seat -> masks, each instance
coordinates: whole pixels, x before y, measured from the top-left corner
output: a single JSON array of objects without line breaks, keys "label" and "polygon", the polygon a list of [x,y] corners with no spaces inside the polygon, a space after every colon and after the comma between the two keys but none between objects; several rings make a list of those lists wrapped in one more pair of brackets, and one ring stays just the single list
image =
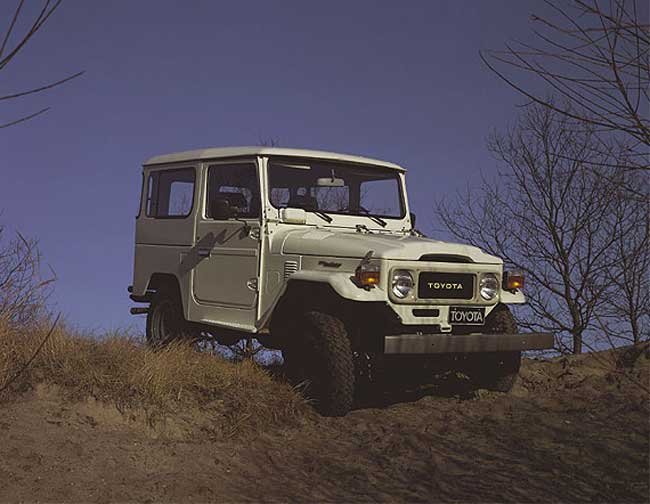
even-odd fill
[{"label": "seat", "polygon": [[316,198],[308,195],[296,195],[291,197],[287,204],[288,207],[301,208],[310,211],[318,211],[318,202]]},{"label": "seat", "polygon": [[238,212],[245,212],[248,206],[247,201],[245,197],[242,193],[234,192],[219,192],[215,195],[217,199],[226,199],[231,207],[236,208]]}]

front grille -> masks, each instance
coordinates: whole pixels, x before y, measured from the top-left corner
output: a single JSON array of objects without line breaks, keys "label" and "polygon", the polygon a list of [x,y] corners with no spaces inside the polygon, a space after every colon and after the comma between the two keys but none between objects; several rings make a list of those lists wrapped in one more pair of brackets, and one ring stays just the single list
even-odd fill
[{"label": "front grille", "polygon": [[472,274],[456,273],[434,272],[423,272],[419,274],[418,297],[422,299],[472,299],[474,296],[474,290],[475,276]]},{"label": "front grille", "polygon": [[286,261],[284,264],[284,276],[285,280],[289,278],[293,273],[297,272],[298,268],[298,263],[295,261]]}]

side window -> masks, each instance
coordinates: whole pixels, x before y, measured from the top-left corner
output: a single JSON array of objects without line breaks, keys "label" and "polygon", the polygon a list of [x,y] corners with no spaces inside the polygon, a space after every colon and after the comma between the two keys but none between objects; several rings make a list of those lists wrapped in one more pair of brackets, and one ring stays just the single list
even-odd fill
[{"label": "side window", "polygon": [[138,201],[138,206],[137,210],[136,219],[140,218],[142,211],[143,201],[144,199],[146,203],[146,197],[147,197],[144,192],[145,188],[145,183],[146,179],[145,178],[144,173],[142,173],[141,176],[140,195]]},{"label": "side window", "polygon": [[260,193],[256,165],[252,163],[241,163],[237,164],[223,164],[210,166],[208,171],[207,210],[207,218],[213,218],[211,212],[211,202],[218,198],[227,199],[231,207],[236,208],[238,217],[247,218],[257,218],[261,215]]},{"label": "side window", "polygon": [[189,216],[192,211],[194,198],[195,172],[194,168],[178,169],[179,170],[155,171],[149,175],[147,188],[146,213],[147,217],[164,218],[180,218]]}]

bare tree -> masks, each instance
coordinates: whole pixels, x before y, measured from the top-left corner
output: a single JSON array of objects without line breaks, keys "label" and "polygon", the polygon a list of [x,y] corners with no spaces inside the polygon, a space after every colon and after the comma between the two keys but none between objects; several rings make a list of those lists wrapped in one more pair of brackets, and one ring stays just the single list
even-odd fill
[{"label": "bare tree", "polygon": [[[617,192],[607,226],[607,232],[615,238],[613,246],[607,253],[609,266],[606,271],[606,279],[608,284],[607,303],[602,315],[598,317],[599,326],[610,342],[621,341],[636,344],[650,336],[650,209],[648,195],[650,191],[642,176],[626,174],[621,174],[621,180],[618,186],[612,186],[609,190]],[[646,195],[645,201],[627,197],[624,189],[631,185],[642,188]]]},{"label": "bare tree", "polygon": [[[26,0],[18,0],[4,35],[0,34],[0,72],[6,72],[10,63],[16,59],[27,44],[41,29],[62,4],[63,0],[44,0],[40,9],[33,19],[28,23],[25,31],[20,34],[16,33],[20,18],[25,9]],[[0,96],[0,101],[16,100],[23,97],[40,93],[59,86],[83,74],[83,72],[78,72],[60,79],[26,90],[18,91]],[[33,118],[47,112],[51,107],[47,107],[24,115],[15,119],[0,123],[0,129],[15,125]]]},{"label": "bare tree", "polygon": [[[527,309],[519,315],[520,324],[528,329],[552,331],[558,334],[557,350],[581,353],[585,335],[595,327],[595,316],[602,313],[608,302],[607,295],[611,290],[608,274],[616,244],[624,240],[625,229],[619,226],[618,233],[612,233],[611,217],[622,195],[621,191],[613,190],[609,180],[588,169],[592,163],[611,164],[608,156],[596,153],[592,148],[595,133],[592,128],[574,129],[570,116],[557,113],[553,107],[532,105],[527,107],[518,124],[505,135],[494,134],[488,146],[505,168],[496,181],[484,182],[483,186],[474,191],[469,190],[453,205],[443,203],[438,206],[438,216],[444,226],[454,237],[469,241],[495,255],[502,257],[508,266],[523,271],[529,280],[526,290],[528,301]],[[642,205],[638,199],[626,198],[625,205]],[[623,262],[617,261],[618,267],[625,267]]]},{"label": "bare tree", "polygon": [[45,302],[50,292],[49,288],[55,280],[54,272],[48,277],[42,276],[41,257],[37,244],[34,240],[28,240],[19,233],[12,240],[3,240],[4,230],[0,225],[0,318],[12,326],[23,327],[39,320],[45,313]]},{"label": "bare tree", "polygon": [[259,136],[257,145],[263,147],[279,147],[280,143],[279,139],[272,137],[267,138],[265,137]]},{"label": "bare tree", "polygon": [[[506,50],[483,52],[481,57],[488,67],[508,84],[533,102],[553,110],[571,120],[576,128],[588,127],[593,132],[591,149],[604,154],[606,159],[594,160],[593,164],[613,165],[628,170],[649,170],[648,151],[650,144],[649,90],[650,80],[650,29],[647,3],[634,0],[544,0],[550,14],[530,16],[534,24],[534,43],[516,42],[506,45]],[[539,94],[525,75],[533,75],[543,83],[546,90],[563,101],[559,102],[548,99],[546,94]],[[625,150],[625,156],[610,157],[612,150]]]}]

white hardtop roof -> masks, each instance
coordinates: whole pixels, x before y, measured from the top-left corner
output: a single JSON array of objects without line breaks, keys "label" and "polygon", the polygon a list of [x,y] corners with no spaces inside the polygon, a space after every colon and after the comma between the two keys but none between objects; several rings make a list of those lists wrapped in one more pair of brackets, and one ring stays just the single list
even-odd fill
[{"label": "white hardtop roof", "polygon": [[324,151],[296,149],[275,147],[251,146],[253,147],[233,147],[211,148],[179,152],[153,157],[144,162],[144,166],[175,163],[190,161],[240,157],[245,156],[278,156],[308,158],[321,159],[373,165],[385,167],[401,171],[406,171],[397,164],[370,158]]}]

